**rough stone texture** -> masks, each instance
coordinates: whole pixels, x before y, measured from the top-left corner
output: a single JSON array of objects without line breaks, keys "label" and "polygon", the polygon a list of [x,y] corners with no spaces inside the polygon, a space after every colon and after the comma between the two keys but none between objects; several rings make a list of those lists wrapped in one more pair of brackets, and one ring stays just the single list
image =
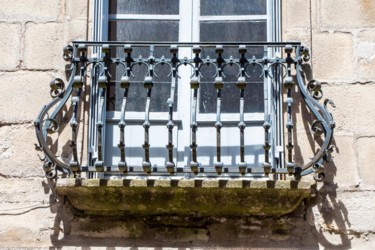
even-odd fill
[{"label": "rough stone texture", "polygon": [[2,178],[0,181],[2,187],[0,191],[0,215],[2,223],[0,223],[0,247],[12,247],[49,246],[50,236],[54,230],[54,222],[56,215],[56,198],[51,189],[54,185],[42,178],[24,179]]},{"label": "rough stone texture", "polygon": [[[233,181],[214,179],[199,181],[195,181],[195,187],[188,187],[182,188],[176,183],[172,184],[172,179],[162,179],[158,180],[148,179],[141,180],[135,179],[122,179],[114,180],[98,179],[84,180],[68,178],[57,180],[57,193],[62,196],[66,196],[75,208],[83,211],[88,214],[95,215],[118,216],[124,218],[131,215],[138,216],[172,215],[179,216],[187,216],[191,215],[202,216],[246,216],[251,215],[274,216],[284,215],[292,212],[300,205],[302,201],[311,197],[314,189],[311,183],[288,181],[255,180],[245,185],[244,180],[241,187],[226,184]],[[179,182],[181,180],[173,180],[173,182]],[[279,200],[275,205],[274,200]]]},{"label": "rough stone texture", "polygon": [[375,67],[375,30],[363,30],[358,35],[357,45],[355,49],[357,50],[357,62],[358,72],[357,72],[359,80],[363,82],[368,81],[372,81],[375,77],[375,71],[373,70]]},{"label": "rough stone texture", "polygon": [[63,40],[62,42],[63,34],[63,24],[57,23],[37,24],[31,23],[26,24],[25,39],[25,48],[24,57],[25,55],[24,67],[28,69],[32,69],[49,70],[59,68],[64,68],[65,63],[62,59],[62,50],[65,45]]},{"label": "rough stone texture", "polygon": [[373,11],[375,8],[375,2],[371,0],[346,0],[344,5],[342,1],[332,0],[320,0],[319,18],[321,27],[323,29],[342,29],[375,28],[375,16]]},{"label": "rough stone texture", "polygon": [[357,145],[358,159],[358,163],[357,161],[360,176],[361,180],[361,187],[366,188],[371,187],[375,187],[375,171],[374,171],[375,153],[374,155],[375,150],[374,137],[365,137],[361,138],[358,138]]},{"label": "rough stone texture", "polygon": [[[87,21],[85,20],[78,20],[74,19],[69,21],[67,26],[68,26],[67,34],[66,34],[69,40],[70,43],[70,41],[79,40],[88,40],[86,39],[87,35],[87,31],[84,29],[81,28],[87,25]],[[69,43],[65,44],[68,45],[68,44]]]},{"label": "rough stone texture", "polygon": [[311,216],[313,216],[312,222],[315,230],[314,234],[319,244],[321,249],[331,249],[335,248],[344,249],[371,249],[375,246],[374,237],[374,226],[372,222],[375,214],[375,209],[372,200],[374,195],[374,191],[367,191],[359,189],[355,190],[340,190],[339,186],[326,182],[320,187],[319,194],[320,194],[316,202],[316,206],[313,207]]},{"label": "rough stone texture", "polygon": [[19,65],[20,61],[20,57],[21,31],[21,24],[16,24],[0,23],[0,33],[5,35],[0,38],[1,43],[0,52],[3,58],[0,66],[0,70],[15,70]]},{"label": "rough stone texture", "polygon": [[17,71],[19,72],[0,73],[1,80],[0,84],[3,89],[11,89],[11,91],[0,91],[0,110],[5,111],[0,113],[0,125],[6,123],[29,122],[33,121],[43,105],[47,104],[51,100],[50,93],[49,83],[53,78],[52,74],[45,72],[37,72]]},{"label": "rough stone texture", "polygon": [[66,3],[66,11],[67,15],[66,17],[70,19],[83,20],[87,20],[88,18],[87,13],[88,15],[88,9],[93,7],[88,5],[93,3],[89,2],[91,1],[83,1],[67,0]]},{"label": "rough stone texture", "polygon": [[0,128],[0,138],[3,138],[0,142],[0,176],[24,178],[37,176],[39,177],[43,176],[42,163],[38,158],[34,143],[36,143],[34,128],[33,124],[29,123],[29,124],[20,125],[2,126]]},{"label": "rough stone texture", "polygon": [[340,190],[337,185],[333,185],[327,182],[319,189],[319,194],[317,206],[313,208],[315,216],[315,223],[317,223],[321,229],[335,233],[341,232],[346,234],[355,233],[374,232],[375,228],[373,222],[375,215],[375,205],[373,202],[375,191],[373,190],[363,190],[359,189],[355,190]]},{"label": "rough stone texture", "polygon": [[15,0],[13,1],[6,1],[2,2],[2,7],[0,11],[0,20],[7,21],[31,21],[36,22],[51,21],[55,21],[59,19],[62,15],[62,11],[63,1],[59,0],[51,0],[47,1],[35,0]]},{"label": "rough stone texture", "polygon": [[334,85],[324,85],[323,89],[325,97],[328,97],[334,101],[336,108],[329,108],[329,109],[333,115],[337,125],[335,129],[338,132],[353,133],[359,136],[365,136],[374,134],[373,124],[375,124],[375,110],[371,108],[374,102],[375,84],[336,84]]},{"label": "rough stone texture", "polygon": [[326,32],[322,33],[314,33],[312,38],[313,44],[313,57],[312,59],[314,76],[321,81],[332,81],[343,80],[346,82],[354,81],[353,56],[353,36],[349,33],[335,33]]},{"label": "rough stone texture", "polygon": [[297,29],[309,29],[310,27],[310,5],[308,1],[300,0],[289,0],[282,4],[284,10],[285,18],[285,26],[286,30]]},{"label": "rough stone texture", "polygon": [[[283,34],[283,41],[287,42],[290,41],[299,41],[304,45],[305,45],[310,48],[312,47],[311,44],[311,40],[310,31],[305,29],[289,29],[284,33]],[[314,53],[313,50],[312,53]]]}]

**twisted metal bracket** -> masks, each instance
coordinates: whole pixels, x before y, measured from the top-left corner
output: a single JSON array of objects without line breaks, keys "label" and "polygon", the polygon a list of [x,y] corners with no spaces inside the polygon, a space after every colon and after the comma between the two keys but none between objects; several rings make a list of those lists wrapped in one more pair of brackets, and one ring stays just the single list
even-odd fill
[{"label": "twisted metal bracket", "polygon": [[311,160],[302,167],[302,175],[306,175],[314,172],[314,177],[317,181],[321,181],[325,178],[324,167],[324,162],[328,162],[330,158],[330,154],[333,150],[333,146],[331,145],[335,124],[332,114],[328,110],[327,103],[331,104],[334,108],[335,106],[331,99],[326,99],[322,105],[319,101],[323,98],[323,93],[320,82],[312,80],[306,84],[304,76],[305,75],[301,65],[302,60],[306,62],[310,59],[308,48],[302,46],[296,53],[299,53],[299,60],[296,66],[296,80],[305,103],[314,115],[316,119],[311,126],[311,130],[317,135],[324,134],[324,141],[319,150]]},{"label": "twisted metal bracket", "polygon": [[[70,166],[64,162],[58,159],[52,151],[47,143],[47,138],[48,134],[57,132],[59,130],[59,126],[56,120],[57,116],[63,108],[70,97],[72,93],[73,89],[74,76],[76,75],[76,67],[72,66],[68,84],[66,88],[63,80],[59,78],[53,79],[50,83],[50,94],[53,99],[48,104],[43,106],[34,122],[35,131],[38,142],[35,146],[37,151],[43,151],[44,155],[43,157],[38,157],[44,162],[43,169],[47,178],[54,178],[57,170],[65,174],[70,173]],[[63,58],[68,61],[73,61],[73,47],[69,45],[64,50]],[[51,114],[48,113],[54,108]]]}]

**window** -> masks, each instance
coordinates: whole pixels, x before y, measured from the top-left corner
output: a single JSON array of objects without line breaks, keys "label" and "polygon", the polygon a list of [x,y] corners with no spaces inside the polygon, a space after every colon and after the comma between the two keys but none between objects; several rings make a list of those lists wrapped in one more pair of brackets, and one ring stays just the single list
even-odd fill
[{"label": "window", "polygon": [[[186,43],[213,42],[218,43],[274,42],[279,40],[279,4],[277,0],[160,0],[156,1],[142,0],[104,0],[95,2],[96,20],[94,30],[94,38],[99,41],[151,42]],[[244,91],[243,115],[246,126],[244,140],[244,158],[240,154],[240,136],[238,127],[240,108],[240,92],[236,85],[239,70],[229,66],[223,73],[225,83],[220,95],[220,121],[222,125],[220,132],[220,157],[217,159],[217,131],[214,125],[217,120],[217,90],[213,87],[215,70],[212,66],[202,66],[197,101],[196,122],[200,125],[196,135],[196,142],[198,146],[197,161],[201,169],[209,169],[220,163],[228,173],[232,167],[238,169],[238,163],[245,162],[248,167],[261,167],[264,160],[264,137],[265,109],[273,103],[269,89],[269,82],[263,77],[259,78],[263,69],[254,67],[251,76],[246,77],[248,84]],[[191,142],[191,112],[194,95],[189,85],[192,69],[188,67],[179,67],[179,77],[175,79],[163,68],[160,72],[161,77],[155,77],[150,100],[150,120],[151,126],[148,132],[149,154],[151,166],[157,172],[169,163],[167,146],[169,135],[166,126],[168,122],[169,101],[173,99],[173,162],[178,169],[189,169],[192,161]],[[121,152],[117,147],[123,135],[125,139],[125,152],[127,165],[132,168],[140,168],[145,161],[144,134],[143,122],[145,118],[148,90],[143,87],[144,78],[147,73],[147,67],[140,67],[133,71],[132,83],[126,94],[126,128],[122,136],[118,128],[125,89],[120,87],[120,80],[125,68],[110,67],[110,86],[103,95],[105,99],[104,117],[103,150],[103,164],[110,167],[115,166],[121,161]],[[90,124],[89,157],[90,165],[94,165],[99,158],[97,132],[95,128],[98,118],[99,102],[91,101],[92,122]],[[152,55],[157,58],[170,56],[169,47],[154,46],[132,47],[132,55],[135,60],[140,56],[146,58]],[[274,138],[271,156],[274,164],[281,164],[283,155],[282,150],[275,152],[282,147],[282,138]],[[263,47],[250,47],[247,52],[247,56],[255,56],[259,58],[275,53],[273,49],[264,51]],[[206,61],[210,58],[216,59],[215,47],[202,50],[200,57]],[[192,48],[182,46],[178,52],[179,58],[192,57]],[[226,46],[223,53],[224,58],[234,53],[238,54],[238,46]],[[122,47],[111,50],[111,57],[126,57]],[[98,89],[92,88],[92,96],[97,95]],[[273,130],[282,130],[281,124]]]}]

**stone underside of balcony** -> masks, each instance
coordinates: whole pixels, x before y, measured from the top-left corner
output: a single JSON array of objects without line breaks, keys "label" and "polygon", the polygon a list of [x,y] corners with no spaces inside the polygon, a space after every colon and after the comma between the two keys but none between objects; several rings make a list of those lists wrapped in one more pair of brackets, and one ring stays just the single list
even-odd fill
[{"label": "stone underside of balcony", "polygon": [[197,216],[201,217],[214,216],[236,217],[241,216],[281,216],[292,212],[300,205],[303,200],[313,197],[316,192],[314,183],[303,181],[285,180],[271,181],[273,180],[207,179],[202,180],[194,179],[119,179],[114,180],[100,179],[82,179],[64,178],[57,181],[57,193],[61,196],[66,196],[79,214],[112,216],[116,217],[172,215],[179,216]]}]

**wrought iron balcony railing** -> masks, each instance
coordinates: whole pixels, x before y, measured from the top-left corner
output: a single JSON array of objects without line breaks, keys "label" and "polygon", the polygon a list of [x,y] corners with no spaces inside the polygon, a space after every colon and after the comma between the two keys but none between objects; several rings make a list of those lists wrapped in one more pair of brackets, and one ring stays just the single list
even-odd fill
[{"label": "wrought iron balcony railing", "polygon": [[[267,176],[272,172],[276,176],[288,174],[298,177],[312,173],[319,179],[324,178],[323,165],[329,158],[334,126],[334,121],[326,106],[330,101],[319,102],[322,97],[321,84],[314,80],[307,82],[302,65],[309,60],[309,50],[298,42],[284,43],[179,43],[173,44],[163,43],[101,42],[77,41],[64,48],[63,58],[71,65],[69,81],[67,85],[60,79],[55,79],[50,83],[52,101],[43,107],[35,121],[35,126],[38,142],[37,149],[43,151],[44,171],[48,177],[54,177],[57,171],[78,176],[83,172],[100,172],[128,175],[142,175],[211,176],[226,175],[230,177],[251,176]],[[319,149],[308,163],[301,166],[295,164],[293,152],[294,124],[293,116],[295,87],[317,121],[312,123],[312,132],[320,133],[323,139]],[[70,124],[72,134],[70,139],[71,159],[67,160],[57,157],[48,139],[50,134],[61,130],[58,117],[70,98],[72,108]],[[159,138],[166,146],[160,156],[165,158],[163,166],[152,164],[153,148],[150,138],[154,124],[164,123],[165,138]],[[250,164],[246,162],[248,143],[254,135],[245,132],[248,127],[257,125],[262,128],[262,149],[249,153],[264,158]],[[202,127],[214,130],[215,140],[211,142],[211,161],[205,165],[200,162],[199,155],[202,151],[197,143],[198,137],[206,136],[197,132]],[[137,151],[141,150],[143,160],[129,162],[128,158],[135,150],[134,142],[129,141],[128,124],[139,128],[131,132],[132,137],[141,128],[144,133],[136,136],[143,138],[143,144],[137,146]],[[228,140],[239,141],[235,150],[235,161],[225,162],[222,151],[227,147],[223,139],[223,128],[232,128]],[[88,125],[83,124],[80,114],[87,96],[89,98]],[[77,141],[79,133],[83,134],[88,150],[82,150]],[[246,91],[255,82],[260,83],[260,87],[249,97]],[[116,126],[109,125],[110,115],[117,112],[118,117],[111,120],[118,122]],[[176,146],[176,130],[190,130],[180,135]],[[174,117],[182,110],[190,110],[190,114]],[[251,119],[257,115],[263,117],[254,125]],[[181,116],[188,117],[188,129],[183,123]],[[185,99],[181,95],[183,88],[188,89]],[[207,105],[211,107],[208,111],[201,107]],[[158,134],[161,129],[159,125],[154,133]],[[225,111],[232,102],[234,107]],[[180,110],[176,103],[185,107]],[[258,105],[257,109],[248,108]],[[180,142],[187,142],[182,147]],[[112,147],[115,142],[118,148]]]}]

